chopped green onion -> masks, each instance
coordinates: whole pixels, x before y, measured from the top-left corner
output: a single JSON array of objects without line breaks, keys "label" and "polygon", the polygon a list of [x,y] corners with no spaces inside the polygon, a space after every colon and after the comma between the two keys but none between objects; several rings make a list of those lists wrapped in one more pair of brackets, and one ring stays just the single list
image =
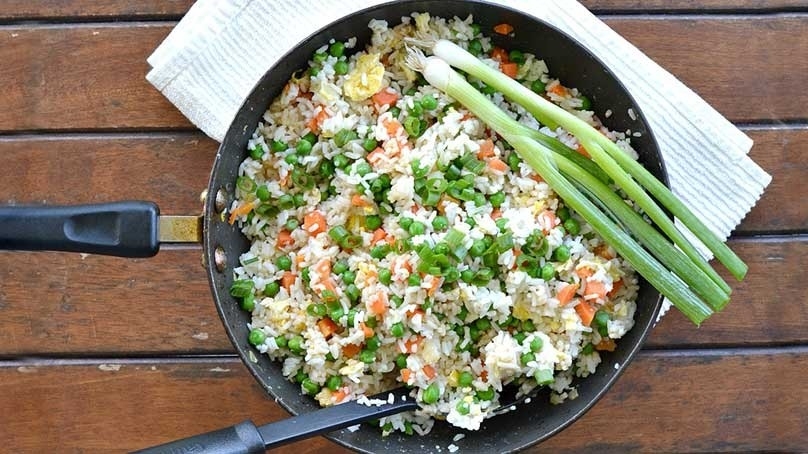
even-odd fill
[{"label": "chopped green onion", "polygon": [[548,385],[554,382],[553,371],[546,369],[540,369],[535,372],[534,377],[539,385]]},{"label": "chopped green onion", "polygon": [[252,293],[254,288],[254,282],[251,280],[235,280],[231,286],[230,291],[230,295],[237,298],[243,298]]},{"label": "chopped green onion", "polygon": [[352,130],[346,129],[342,129],[336,133],[333,139],[337,147],[341,148],[345,146],[349,142],[358,138],[358,136],[356,132]]},{"label": "chopped green onion", "polygon": [[245,193],[252,193],[256,190],[257,186],[254,180],[248,177],[244,176],[239,176],[236,181],[237,188],[241,191]]}]

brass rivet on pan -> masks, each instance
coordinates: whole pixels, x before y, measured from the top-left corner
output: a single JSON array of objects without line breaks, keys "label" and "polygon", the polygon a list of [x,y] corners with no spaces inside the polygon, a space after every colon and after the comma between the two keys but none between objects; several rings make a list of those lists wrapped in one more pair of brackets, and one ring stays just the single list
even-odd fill
[{"label": "brass rivet on pan", "polygon": [[217,212],[221,212],[225,209],[226,203],[226,199],[224,191],[225,190],[220,188],[216,193],[215,206]]},{"label": "brass rivet on pan", "polygon": [[225,252],[221,246],[218,246],[214,251],[214,263],[218,272],[223,272],[226,266],[226,257]]}]

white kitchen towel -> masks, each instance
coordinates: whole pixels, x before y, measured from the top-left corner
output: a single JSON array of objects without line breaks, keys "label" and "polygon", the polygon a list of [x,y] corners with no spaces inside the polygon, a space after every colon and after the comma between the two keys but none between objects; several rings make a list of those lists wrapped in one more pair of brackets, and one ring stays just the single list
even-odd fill
[{"label": "white kitchen towel", "polygon": [[[673,190],[716,233],[725,239],[755,204],[772,178],[747,156],[753,141],[688,88],[601,21],[575,0],[488,0],[522,10],[554,25],[571,35],[602,59],[628,88],[647,118],[660,146]],[[314,1],[288,0],[198,0],[176,27],[148,59],[152,69],[146,77],[196,125],[214,139],[221,141],[242,102],[259,78],[286,52],[314,31],[343,16],[355,11],[384,2],[380,0],[324,0]]]}]

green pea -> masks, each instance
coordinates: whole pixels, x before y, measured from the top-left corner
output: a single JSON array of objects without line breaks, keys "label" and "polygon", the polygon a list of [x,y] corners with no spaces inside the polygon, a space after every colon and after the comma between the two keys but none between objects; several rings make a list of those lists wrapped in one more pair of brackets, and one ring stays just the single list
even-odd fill
[{"label": "green pea", "polygon": [[487,330],[491,327],[491,323],[489,319],[485,318],[480,318],[475,322],[475,326],[480,330],[483,331]]},{"label": "green pea", "polygon": [[608,322],[610,321],[610,317],[608,313],[602,310],[596,312],[593,323],[597,328],[602,337],[608,337]]},{"label": "green pea", "polygon": [[594,345],[591,343],[589,343],[583,347],[581,351],[582,354],[586,355],[590,354],[594,352]]},{"label": "green pea", "polygon": [[349,298],[351,302],[355,302],[358,301],[361,295],[361,292],[355,284],[351,284],[349,285],[348,285],[345,291],[346,294]]},{"label": "green pea", "polygon": [[526,334],[522,332],[518,332],[514,334],[513,333],[513,337],[517,342],[518,344],[522,344],[526,338]]},{"label": "green pea", "polygon": [[531,87],[530,87],[532,91],[538,94],[542,94],[545,93],[546,88],[546,84],[539,79],[537,79],[531,83]]},{"label": "green pea", "polygon": [[468,269],[461,272],[460,278],[463,282],[467,283],[471,283],[474,279],[475,276],[475,272],[469,269]]},{"label": "green pea", "polygon": [[[366,175],[372,171],[372,168],[368,162],[364,160],[362,160],[357,162],[356,167],[356,173],[361,176],[365,176]],[[380,180],[375,180],[378,181]]]},{"label": "green pea", "polygon": [[581,102],[581,106],[577,109],[580,110],[587,111],[591,110],[591,100],[586,96],[581,94],[580,98]]},{"label": "green pea", "polygon": [[525,353],[521,355],[520,360],[522,365],[526,365],[532,361],[535,361],[535,356],[534,354],[529,352],[530,353]]},{"label": "green pea", "polygon": [[300,223],[297,218],[289,218],[285,224],[284,225],[285,228],[290,231],[293,231],[299,227]]},{"label": "green pea", "polygon": [[392,117],[398,119],[401,113],[401,109],[397,107],[394,106],[389,109],[390,114],[391,112]]},{"label": "green pea", "polygon": [[349,70],[349,66],[347,62],[345,61],[339,61],[334,64],[334,70],[337,75],[343,75],[347,74]]},{"label": "green pea", "polygon": [[476,397],[481,400],[485,401],[489,401],[493,399],[495,394],[495,391],[493,387],[489,387],[488,389],[476,392]]},{"label": "green pea", "polygon": [[403,336],[405,334],[405,330],[404,326],[402,322],[397,322],[391,326],[391,334],[395,337],[399,338]]},{"label": "green pea", "polygon": [[255,298],[254,294],[250,293],[243,298],[240,304],[241,309],[248,312],[252,312],[255,307]]},{"label": "green pea", "polygon": [[390,297],[390,299],[393,303],[396,308],[400,308],[404,301],[402,297],[395,295],[394,295]]},{"label": "green pea", "polygon": [[346,271],[349,269],[348,263],[344,260],[340,260],[336,262],[332,268],[332,271],[334,274],[341,275]]},{"label": "green pea", "polygon": [[326,308],[325,304],[319,303],[315,303],[317,304],[312,304],[307,307],[307,313],[314,316],[320,317],[324,316],[327,312],[327,308]]},{"label": "green pea", "polygon": [[336,57],[340,57],[344,55],[345,47],[344,43],[337,41],[336,41],[329,46],[329,51],[330,55]]},{"label": "green pea", "polygon": [[378,277],[380,282],[385,285],[390,285],[392,281],[392,274],[390,270],[386,268],[381,268],[378,272]]},{"label": "green pea", "polygon": [[338,376],[332,376],[327,379],[326,383],[326,387],[332,391],[336,391],[341,385],[342,383],[342,379]]},{"label": "green pea", "polygon": [[526,59],[522,51],[514,49],[509,52],[509,60],[520,65],[524,64],[526,60]]},{"label": "green pea", "polygon": [[476,36],[480,34],[481,32],[481,27],[479,24],[473,23],[472,22],[471,27],[473,36]]},{"label": "green pea", "polygon": [[310,267],[304,267],[301,272],[301,277],[304,283],[308,284],[310,281]]},{"label": "green pea", "polygon": [[345,313],[344,309],[340,306],[338,306],[330,311],[329,316],[333,321],[338,322],[345,314]]},{"label": "green pea", "polygon": [[305,197],[303,193],[298,193],[293,196],[293,202],[295,207],[301,207],[306,205]]},{"label": "green pea", "polygon": [[563,226],[568,233],[573,236],[577,236],[580,232],[580,226],[579,222],[575,219],[570,217],[570,218],[563,222]]},{"label": "green pea", "polygon": [[563,207],[559,207],[556,211],[556,214],[561,221],[563,222],[569,219],[570,219],[570,213],[569,208],[565,207],[567,206],[561,206]]},{"label": "green pea", "polygon": [[408,230],[411,225],[412,225],[413,221],[413,219],[409,217],[406,217],[402,216],[399,220],[399,224],[402,229]]},{"label": "green pea", "polygon": [[296,373],[295,378],[296,383],[301,383],[306,379],[308,378],[308,374],[303,370],[301,369]]},{"label": "green pea", "polygon": [[294,165],[298,163],[298,155],[297,155],[293,153],[284,157],[284,160],[287,164]]},{"label": "green pea", "polygon": [[491,195],[490,194],[489,200],[493,207],[497,208],[501,206],[505,201],[506,197],[504,193],[500,191]]},{"label": "green pea", "polygon": [[420,103],[424,110],[429,111],[436,109],[438,105],[438,103],[435,97],[431,95],[425,95],[421,98]]},{"label": "green pea", "polygon": [[355,283],[356,278],[356,274],[354,271],[348,270],[343,273],[342,272],[341,278],[342,282],[346,284],[346,285]]},{"label": "green pea", "polygon": [[365,151],[370,152],[374,150],[378,145],[378,143],[374,138],[370,137],[368,137],[362,142],[362,146]]},{"label": "green pea", "polygon": [[541,267],[540,276],[542,280],[548,281],[552,280],[555,276],[555,271],[554,267],[551,263],[547,263]]},{"label": "green pea", "polygon": [[425,404],[432,404],[436,403],[439,399],[440,395],[440,391],[439,387],[437,383],[432,383],[425,389],[422,395],[422,399]]},{"label": "green pea", "polygon": [[412,287],[420,287],[421,283],[421,278],[419,274],[415,273],[412,273],[408,278],[408,285]]},{"label": "green pea", "polygon": [[358,137],[356,132],[352,130],[346,129],[342,129],[336,133],[334,137],[334,141],[337,146],[341,148],[345,146],[349,142],[356,139]]},{"label": "green pea", "polygon": [[406,355],[402,353],[398,355],[397,356],[395,360],[396,364],[397,368],[403,369],[407,367],[407,355]]},{"label": "green pea", "polygon": [[377,215],[370,215],[365,217],[365,227],[369,230],[373,231],[381,227],[382,223],[381,217]]},{"label": "green pea", "polygon": [[324,63],[327,58],[328,55],[324,52],[318,52],[314,54],[312,59],[315,64],[320,64]]},{"label": "green pea", "polygon": [[272,297],[276,296],[279,292],[280,288],[279,282],[274,281],[267,284],[264,289],[264,292],[267,296]]},{"label": "green pea", "polygon": [[271,150],[274,152],[280,152],[284,151],[288,149],[288,146],[286,142],[277,140],[272,140],[271,145]]},{"label": "green pea", "polygon": [[568,246],[564,245],[561,245],[553,251],[552,256],[553,260],[560,262],[565,262],[570,259],[571,254]]},{"label": "green pea", "polygon": [[248,339],[249,343],[255,346],[262,345],[265,341],[267,336],[262,330],[258,329],[252,329],[249,334]]},{"label": "green pea", "polygon": [[521,325],[522,331],[527,332],[534,332],[536,329],[534,322],[530,319],[526,319],[521,322]]},{"label": "green pea", "polygon": [[468,402],[462,400],[456,405],[456,409],[459,414],[463,415],[467,415],[470,411],[470,406]]},{"label": "green pea", "polygon": [[473,374],[467,371],[464,371],[459,374],[458,379],[458,385],[461,387],[468,387],[472,385],[474,378]]},{"label": "green pea", "polygon": [[359,359],[362,362],[368,364],[373,363],[375,360],[375,352],[367,349],[365,349],[360,352]]},{"label": "green pea", "polygon": [[355,322],[355,318],[358,312],[354,309],[350,309],[347,314],[347,325],[350,326],[354,326]]},{"label": "green pea", "polygon": [[276,261],[276,265],[279,269],[287,271],[291,270],[292,262],[292,260],[287,256],[280,256]]},{"label": "green pea", "polygon": [[307,155],[311,152],[312,148],[312,143],[311,143],[306,140],[303,140],[299,141],[296,147],[296,153],[299,155],[303,156]]},{"label": "green pea", "polygon": [[366,340],[366,348],[371,351],[375,351],[379,349],[381,345],[381,342],[378,337],[374,335]]},{"label": "green pea", "polygon": [[504,232],[506,229],[508,221],[506,218],[500,218],[495,221],[496,225],[501,232]]},{"label": "green pea", "polygon": [[315,382],[309,378],[306,378],[302,383],[302,387],[305,392],[310,395],[316,395],[320,390],[320,386]]},{"label": "green pea", "polygon": [[483,50],[482,44],[478,39],[474,39],[468,42],[468,51],[472,54],[476,56],[480,56],[482,54]]},{"label": "green pea", "polygon": [[350,166],[350,159],[342,154],[337,154],[339,155],[335,155],[332,159],[333,164],[336,168],[345,169],[349,164]]},{"label": "green pea", "polygon": [[448,228],[449,223],[447,217],[441,215],[437,215],[433,220],[432,223],[433,229],[438,230],[443,230],[447,228]]},{"label": "green pea", "polygon": [[256,146],[250,150],[250,155],[253,159],[258,160],[262,159],[264,153],[264,149],[260,144],[256,144]]},{"label": "green pea", "polygon": [[303,347],[304,339],[299,335],[295,335],[290,339],[288,341],[288,346],[290,350],[294,353],[298,354],[303,351]]},{"label": "green pea", "polygon": [[424,234],[426,230],[425,225],[422,223],[418,221],[413,221],[409,227],[408,230],[409,234],[413,236],[420,235]]},{"label": "green pea", "polygon": [[469,250],[469,254],[473,257],[479,257],[483,256],[488,248],[486,244],[482,239],[474,240],[474,242]]},{"label": "green pea", "polygon": [[413,101],[413,105],[412,106],[408,108],[408,111],[411,116],[418,117],[422,115],[424,110],[423,106],[422,105],[419,101]]},{"label": "green pea", "polygon": [[286,348],[287,346],[287,340],[285,337],[281,336],[276,336],[275,339],[276,345],[280,348]]}]

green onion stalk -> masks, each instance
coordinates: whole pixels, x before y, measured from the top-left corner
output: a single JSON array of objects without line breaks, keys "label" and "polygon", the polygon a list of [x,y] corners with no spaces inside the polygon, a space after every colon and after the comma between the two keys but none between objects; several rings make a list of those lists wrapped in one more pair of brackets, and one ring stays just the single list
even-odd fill
[{"label": "green onion stalk", "polygon": [[542,97],[499,71],[484,64],[476,57],[450,41],[439,40],[430,46],[435,56],[479,79],[500,92],[507,98],[518,103],[543,123],[551,125],[558,124],[576,137],[595,161],[643,210],[666,235],[704,272],[729,294],[730,288],[702,256],[696,248],[676,227],[673,222],[645,191],[646,189],[690,230],[738,280],[742,280],[748,269],[747,265],[714,233],[665,186],[640,164],[631,158],[613,142],[578,117]]},{"label": "green onion stalk", "polygon": [[[603,189],[608,187],[603,182],[591,186],[598,178],[587,172],[567,158],[561,158],[549,148],[526,133],[525,129],[492,103],[449,66],[448,62],[436,57],[425,58],[420,52],[411,51],[407,62],[413,69],[422,72],[427,81],[462,104],[506,140],[527,163],[540,174],[569,207],[578,212],[592,227],[600,235],[643,276],[693,322],[698,325],[710,316],[716,308],[723,307],[728,299],[728,292],[724,292],[709,276],[692,262],[676,254],[675,248],[665,240],[650,233],[648,229],[640,228],[632,233],[645,245],[651,244],[650,248],[660,259],[645,250],[629,233],[625,231],[583,194],[570,179],[590,189],[597,198],[603,196]],[[600,202],[609,204],[613,214],[619,217],[624,224],[639,226],[636,219],[616,205],[625,204],[617,195],[618,203],[614,197],[605,196]]]}]

